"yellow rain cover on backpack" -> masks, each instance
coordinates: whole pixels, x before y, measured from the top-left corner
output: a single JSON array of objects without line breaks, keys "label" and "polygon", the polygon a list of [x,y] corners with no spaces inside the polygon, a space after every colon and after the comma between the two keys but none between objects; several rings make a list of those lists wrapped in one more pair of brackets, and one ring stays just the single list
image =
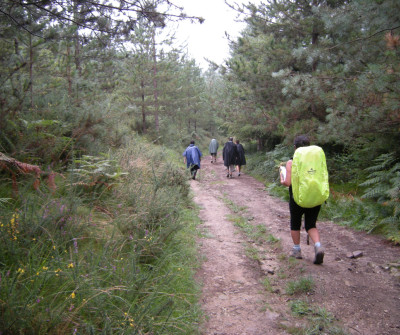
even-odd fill
[{"label": "yellow rain cover on backpack", "polygon": [[320,205],[329,198],[329,187],[328,174],[325,155],[323,149],[318,146],[313,145],[311,146],[301,147],[296,150],[293,157],[291,177],[293,196],[295,202],[300,206],[304,208],[311,208]]}]

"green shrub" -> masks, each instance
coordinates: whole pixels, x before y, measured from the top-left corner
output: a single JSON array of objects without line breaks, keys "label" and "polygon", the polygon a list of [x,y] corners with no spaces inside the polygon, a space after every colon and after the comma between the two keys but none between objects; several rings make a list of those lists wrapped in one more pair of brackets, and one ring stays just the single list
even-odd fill
[{"label": "green shrub", "polygon": [[[0,330],[6,333],[59,334],[71,333],[89,334],[98,332],[119,334],[126,333],[138,334],[157,333],[196,334],[200,313],[197,305],[198,289],[193,280],[197,260],[194,246],[195,226],[198,222],[194,212],[186,212],[188,189],[183,172],[164,160],[160,149],[138,142],[118,155],[121,165],[130,174],[112,178],[114,185],[113,189],[100,191],[94,188],[83,191],[74,185],[76,181],[72,175],[66,173],[64,179],[53,194],[42,184],[40,191],[33,193],[29,188],[16,199],[1,203],[0,226],[1,279],[0,304],[1,315]],[[87,182],[93,179],[93,173],[88,173],[88,180],[81,169],[78,176]],[[100,166],[99,161],[95,161],[92,166]]]},{"label": "green shrub", "polygon": [[400,164],[395,157],[394,153],[390,153],[388,154],[383,154],[373,161],[375,164],[365,170],[369,173],[367,180],[360,185],[366,187],[366,188],[363,198],[371,198],[376,200],[381,205],[388,209],[388,214],[377,222],[375,220],[375,225],[369,230],[372,231],[381,228],[391,240],[392,240],[400,245],[400,186]]},{"label": "green shrub", "polygon": [[[343,154],[327,157],[330,176],[330,185],[331,193],[329,198],[322,208],[320,217],[360,230],[382,234],[395,243],[400,244],[400,208],[399,203],[400,166],[394,153],[381,155],[375,160],[373,165],[365,170],[361,170],[353,154]],[[279,145],[274,150],[265,155],[260,153],[249,155],[247,168],[251,174],[262,180],[266,184],[269,193],[282,199],[289,201],[288,189],[280,184],[278,173],[278,167],[280,162],[288,160],[291,153],[289,148]]]}]

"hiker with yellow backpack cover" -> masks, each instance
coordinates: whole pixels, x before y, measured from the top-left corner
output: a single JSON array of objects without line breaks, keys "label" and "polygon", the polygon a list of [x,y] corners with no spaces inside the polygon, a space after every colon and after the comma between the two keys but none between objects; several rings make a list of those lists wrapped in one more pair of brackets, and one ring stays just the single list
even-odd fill
[{"label": "hiker with yellow backpack cover", "polygon": [[328,174],[325,155],[323,151],[319,146],[311,145],[308,137],[304,135],[300,135],[295,138],[294,142],[295,152],[293,158],[286,163],[285,169],[281,169],[280,176],[281,184],[289,187],[289,201],[290,217],[291,235],[294,245],[292,250],[290,256],[298,259],[302,259],[300,243],[300,236],[301,222],[303,214],[305,218],[305,228],[309,236],[314,243],[315,255],[314,264],[322,264],[325,252],[321,244],[318,230],[316,227],[316,223],[321,206],[329,197],[329,189]]}]

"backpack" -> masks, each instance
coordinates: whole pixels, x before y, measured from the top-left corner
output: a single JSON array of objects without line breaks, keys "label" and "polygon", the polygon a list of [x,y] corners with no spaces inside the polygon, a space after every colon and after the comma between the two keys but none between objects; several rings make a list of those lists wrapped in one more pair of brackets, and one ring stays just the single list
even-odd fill
[{"label": "backpack", "polygon": [[311,146],[301,147],[296,150],[293,157],[291,176],[292,188],[294,201],[300,206],[304,208],[311,208],[320,205],[329,198],[329,185],[328,174],[325,155],[323,149],[318,146],[313,145]]}]

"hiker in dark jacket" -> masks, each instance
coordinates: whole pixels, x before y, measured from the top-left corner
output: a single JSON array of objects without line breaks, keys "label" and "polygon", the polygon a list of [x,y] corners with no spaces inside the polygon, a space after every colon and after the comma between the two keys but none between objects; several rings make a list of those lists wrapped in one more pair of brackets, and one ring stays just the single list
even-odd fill
[{"label": "hiker in dark jacket", "polygon": [[233,139],[234,138],[230,137],[228,142],[225,143],[223,150],[223,155],[224,165],[227,169],[227,176],[228,178],[232,178],[232,174],[234,170],[234,166],[236,163],[237,158],[238,154],[237,148],[235,143],[233,143]]},{"label": "hiker in dark jacket", "polygon": [[239,140],[236,140],[236,145],[238,153],[236,164],[238,168],[238,176],[242,175],[241,174],[241,166],[246,165],[245,152],[243,147],[242,144],[240,144]]}]

